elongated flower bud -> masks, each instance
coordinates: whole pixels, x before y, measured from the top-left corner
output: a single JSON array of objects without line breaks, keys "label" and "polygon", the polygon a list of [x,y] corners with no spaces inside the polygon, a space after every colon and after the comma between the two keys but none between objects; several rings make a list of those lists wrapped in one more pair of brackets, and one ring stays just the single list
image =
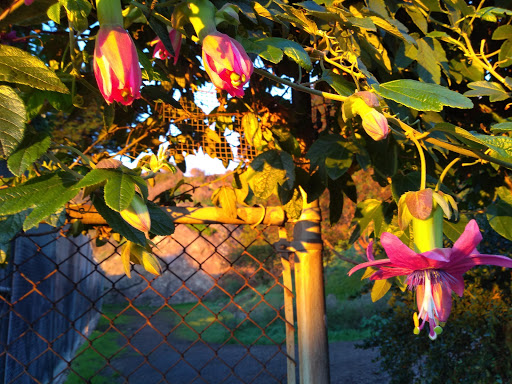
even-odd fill
[{"label": "elongated flower bud", "polygon": [[129,224],[135,228],[145,233],[146,233],[150,230],[151,224],[150,216],[146,205],[143,200],[139,195],[135,194],[134,198],[127,209],[121,211],[120,213],[123,219]]}]

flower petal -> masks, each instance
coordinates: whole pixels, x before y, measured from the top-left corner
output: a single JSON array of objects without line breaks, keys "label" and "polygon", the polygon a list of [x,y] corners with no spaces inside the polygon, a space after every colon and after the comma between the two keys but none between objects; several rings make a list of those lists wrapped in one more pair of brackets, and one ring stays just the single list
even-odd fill
[{"label": "flower petal", "polygon": [[466,226],[464,231],[454,244],[452,249],[451,262],[457,262],[462,259],[467,257],[473,253],[479,243],[481,242],[482,238],[477,222],[475,220],[471,220]]},{"label": "flower petal", "polygon": [[503,267],[512,268],[512,259],[507,257],[498,255],[480,254],[473,254],[456,264],[445,269],[449,273],[453,275],[462,274],[466,272],[473,267],[479,265],[493,265]]},{"label": "flower petal", "polygon": [[360,264],[351,269],[348,273],[349,277],[350,276],[355,272],[361,269],[369,267],[377,267],[385,265],[392,265],[392,264],[389,259],[382,259],[378,260],[375,260],[363,263]]},{"label": "flower petal", "polygon": [[384,232],[381,236],[381,243],[393,265],[406,268],[413,270],[417,270],[429,268],[430,265],[427,259],[413,251],[409,247],[402,243],[400,239],[391,233]]},{"label": "flower petal", "polygon": [[447,320],[450,314],[452,306],[451,288],[442,281],[436,283],[432,284],[432,294],[439,321],[444,322]]}]

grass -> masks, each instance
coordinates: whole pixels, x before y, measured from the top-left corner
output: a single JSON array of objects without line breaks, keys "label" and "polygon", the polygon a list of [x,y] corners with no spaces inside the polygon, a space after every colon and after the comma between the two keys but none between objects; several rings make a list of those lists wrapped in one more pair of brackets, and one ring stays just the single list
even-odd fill
[{"label": "grass", "polygon": [[[234,299],[236,305],[230,302],[228,296],[200,303],[184,303],[160,308],[147,306],[136,308],[150,319],[155,326],[161,325],[164,335],[173,327],[171,338],[187,341],[194,341],[199,338],[210,344],[272,345],[285,343],[285,325],[278,315],[285,316],[280,308],[283,304],[283,293],[280,287],[269,289],[268,283],[255,288],[258,293],[247,287],[236,295]],[[75,371],[69,374],[66,384],[84,383],[84,379],[93,384],[108,384],[117,382],[117,375],[115,371],[105,367],[106,359],[113,359],[127,355],[127,348],[120,350],[125,341],[118,335],[116,328],[128,335],[145,324],[145,319],[134,309],[122,304],[103,306],[102,314],[96,329],[91,335],[90,341],[81,346],[70,368]],[[358,279],[347,279],[346,274],[349,267],[341,262],[331,262],[326,268],[326,296],[330,294],[336,298],[334,306],[331,302],[327,309],[328,329],[329,342],[362,340],[369,336],[370,330],[365,324],[367,319],[375,317],[378,312],[386,306],[385,299],[376,304],[371,302],[370,295],[356,296],[356,292],[360,292],[362,285]],[[235,281],[226,281],[224,288],[233,293],[239,289]],[[267,303],[261,301],[262,294]]]}]

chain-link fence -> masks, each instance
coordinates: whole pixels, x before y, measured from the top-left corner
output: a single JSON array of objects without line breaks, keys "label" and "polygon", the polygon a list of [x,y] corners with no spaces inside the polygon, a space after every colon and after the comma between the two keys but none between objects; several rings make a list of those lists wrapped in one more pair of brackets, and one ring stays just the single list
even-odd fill
[{"label": "chain-link fence", "polygon": [[101,230],[88,232],[91,236],[67,237],[65,229],[57,230],[43,224],[38,230],[18,236],[13,243],[7,264],[0,271],[0,374],[4,383],[263,383],[295,381],[295,360],[293,308],[289,302],[286,315],[284,301],[291,296],[291,279],[289,263],[276,255],[273,244],[279,240],[278,227],[264,226],[205,224],[190,225],[178,224],[174,236],[155,238],[154,254],[161,260],[162,272],[159,276],[152,275],[138,266],[132,266],[131,280],[125,275],[120,258],[120,246],[112,239],[106,241],[95,236]]}]

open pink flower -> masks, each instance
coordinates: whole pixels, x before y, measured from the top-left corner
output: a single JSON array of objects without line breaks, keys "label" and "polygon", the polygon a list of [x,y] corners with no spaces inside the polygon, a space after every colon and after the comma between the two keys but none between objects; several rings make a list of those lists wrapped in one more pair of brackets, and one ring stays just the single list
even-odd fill
[{"label": "open pink flower", "polygon": [[154,58],[158,58],[162,60],[166,59],[170,59],[174,57],[174,65],[178,64],[177,63],[182,41],[182,36],[180,32],[172,28],[169,32],[169,36],[174,51],[174,55],[171,55],[167,50],[162,42],[158,37],[152,41],[155,45],[153,56]]},{"label": "open pink flower", "polygon": [[94,55],[94,72],[100,91],[108,104],[117,101],[125,105],[131,105],[133,100],[140,97],[140,88],[142,84],[142,77],[136,49],[134,43],[129,34],[122,26],[114,26],[108,25],[104,27],[100,27],[96,40]]},{"label": "open pink flower", "polygon": [[[512,259],[504,256],[481,254],[476,250],[476,246],[481,242],[482,236],[475,220],[471,220],[460,237],[451,248],[438,248],[419,254],[413,251],[392,234],[384,232],[381,236],[381,242],[389,258],[375,261],[370,249],[367,254],[369,261],[355,267],[349,271],[349,275],[360,269],[368,267],[377,267],[377,271],[371,275],[370,280],[386,279],[396,276],[406,276],[409,289],[415,288],[419,314],[415,314],[415,334],[419,332],[428,321],[430,328],[429,336],[433,341],[442,331],[440,324],[446,321],[451,311],[452,301],[451,295],[452,291],[462,297],[464,290],[463,274],[474,266],[486,264],[512,268]],[[423,320],[420,326],[418,318]]]},{"label": "open pink flower", "polygon": [[241,98],[244,94],[243,85],[248,82],[253,70],[253,64],[242,46],[235,40],[226,35],[219,32],[215,32],[206,36],[203,40],[203,62],[206,70],[211,80],[216,87],[227,91],[232,96]]}]

